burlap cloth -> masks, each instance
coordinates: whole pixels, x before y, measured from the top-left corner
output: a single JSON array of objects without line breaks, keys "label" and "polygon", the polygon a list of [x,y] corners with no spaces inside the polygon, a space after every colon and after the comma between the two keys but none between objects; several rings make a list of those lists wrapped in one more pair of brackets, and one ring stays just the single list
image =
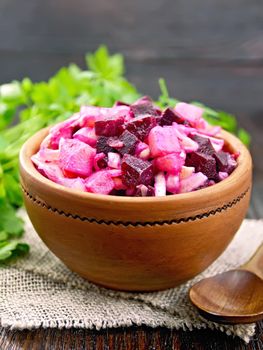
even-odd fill
[{"label": "burlap cloth", "polygon": [[0,268],[0,319],[2,326],[17,329],[29,329],[43,327],[69,328],[74,327],[78,328],[99,329],[110,327],[145,325],[153,327],[161,326],[172,328],[188,330],[206,328],[217,329],[229,335],[237,336],[248,342],[255,331],[255,324],[234,326],[222,325],[207,321],[200,317],[188,299],[188,290],[191,285],[202,278],[239,266],[249,258],[263,240],[263,221],[249,220],[244,221],[241,228],[228,248],[207,270],[192,280],[176,288],[160,292],[144,293],[131,293],[117,292],[98,287],[86,281],[70,271],[50,252],[38,237],[31,225],[23,209],[20,213],[26,222],[26,230],[25,239],[31,246],[31,252],[29,256],[8,267]]}]

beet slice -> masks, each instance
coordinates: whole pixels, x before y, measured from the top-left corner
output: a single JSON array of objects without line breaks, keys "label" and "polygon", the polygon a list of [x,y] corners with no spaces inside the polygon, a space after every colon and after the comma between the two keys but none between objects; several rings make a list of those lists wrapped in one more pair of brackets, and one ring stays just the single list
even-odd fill
[{"label": "beet slice", "polygon": [[162,113],[161,112],[158,108],[154,106],[153,102],[150,97],[146,96],[145,96],[138,100],[130,106],[131,112],[131,114],[135,117],[137,117],[141,115],[149,114],[153,116],[158,116]]},{"label": "beet slice", "polygon": [[136,147],[137,143],[138,145],[139,140],[136,136],[127,130],[125,130],[121,135],[119,138],[119,141],[123,143],[123,147],[119,148],[118,147],[118,151],[121,155],[128,154],[134,154]]},{"label": "beet slice", "polygon": [[144,116],[140,116],[133,119],[126,125],[126,130],[127,130],[133,134],[139,139],[143,142],[147,136],[148,136],[151,129],[156,126],[157,123],[156,118],[150,115],[146,115]]},{"label": "beet slice", "polygon": [[130,188],[141,184],[146,185],[146,186],[151,184],[153,180],[153,167],[151,163],[147,161],[142,160],[136,157],[126,154],[125,155],[122,160],[121,169],[123,174],[122,177],[123,184]]},{"label": "beet slice", "polygon": [[96,145],[97,153],[102,153],[106,154],[110,152],[116,152],[116,151],[113,147],[109,146],[109,142],[111,138],[104,136],[99,136]]},{"label": "beet slice", "polygon": [[171,125],[175,122],[178,124],[183,124],[187,126],[190,126],[190,123],[179,116],[175,114],[175,112],[169,107],[165,109],[159,121],[159,125],[163,126],[166,125]]},{"label": "beet slice", "polygon": [[232,156],[228,153],[223,151],[222,151],[215,153],[213,156],[216,161],[217,168],[219,172],[225,172],[229,174],[234,170],[236,166],[236,162]]},{"label": "beet slice", "polygon": [[216,162],[213,156],[199,152],[192,152],[187,155],[185,165],[191,167],[191,166],[195,167],[196,172],[201,172],[205,175],[210,179],[217,179],[217,175]]},{"label": "beet slice", "polygon": [[114,117],[109,117],[102,120],[95,121],[95,132],[97,136],[109,136],[107,137],[114,136],[118,136],[122,133],[124,129],[123,125],[124,121],[124,117],[119,116],[118,118]]},{"label": "beet slice", "polygon": [[197,142],[199,147],[198,148],[198,152],[203,153],[209,155],[213,155],[215,154],[215,150],[213,147],[211,142],[209,138],[200,136],[198,135],[193,135],[191,138],[196,142]]}]

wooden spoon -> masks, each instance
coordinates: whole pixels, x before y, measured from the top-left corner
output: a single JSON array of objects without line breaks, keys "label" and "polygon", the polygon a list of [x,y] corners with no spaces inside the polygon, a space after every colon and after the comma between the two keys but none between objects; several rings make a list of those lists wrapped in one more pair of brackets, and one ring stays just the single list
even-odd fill
[{"label": "wooden spoon", "polygon": [[263,243],[248,262],[244,265],[237,269],[222,273],[209,278],[204,279],[197,283],[190,289],[189,294],[190,299],[197,308],[202,316],[216,322],[233,324],[244,323],[251,323],[263,319]]}]

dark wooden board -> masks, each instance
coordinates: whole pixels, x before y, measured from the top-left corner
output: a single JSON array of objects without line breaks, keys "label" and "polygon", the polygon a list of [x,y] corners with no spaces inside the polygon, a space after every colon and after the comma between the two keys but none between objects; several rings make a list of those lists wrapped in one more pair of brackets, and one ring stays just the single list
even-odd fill
[{"label": "dark wooden board", "polygon": [[233,350],[263,350],[263,323],[257,325],[257,334],[248,345],[239,339],[234,339],[219,332],[204,330],[188,332],[171,330],[163,328],[152,329],[147,327],[138,327],[111,329],[99,332],[79,329],[61,330],[54,329],[27,331],[15,331],[3,330],[0,334],[0,350],[58,350],[63,349],[68,350],[72,349],[81,350],[110,350],[114,349],[123,350],[167,350],[174,349],[189,350],[193,349],[200,350],[218,350],[222,349]]},{"label": "dark wooden board", "polygon": [[[91,0],[28,0],[23,2],[16,0],[1,0],[0,5],[0,83],[29,76],[35,81],[47,79],[62,66],[74,62],[84,67],[84,54],[88,51],[96,49],[102,43],[107,44],[111,51],[120,51],[126,56],[127,76],[138,88],[141,92],[155,97],[159,94],[158,77],[165,77],[172,95],[184,100],[200,100],[214,107],[229,111],[237,115],[239,123],[251,132],[252,140],[251,150],[254,162],[254,185],[251,206],[248,214],[250,218],[263,218],[263,136],[263,5],[261,0],[214,0],[143,0],[99,0],[95,2]],[[253,341],[248,345],[238,339],[233,339],[221,333],[204,330],[190,332],[142,327],[135,327],[101,331],[43,329],[32,331],[22,331],[0,330],[0,350],[35,349],[126,349],[201,349],[213,350],[220,349],[263,349],[263,323],[260,323]]]}]

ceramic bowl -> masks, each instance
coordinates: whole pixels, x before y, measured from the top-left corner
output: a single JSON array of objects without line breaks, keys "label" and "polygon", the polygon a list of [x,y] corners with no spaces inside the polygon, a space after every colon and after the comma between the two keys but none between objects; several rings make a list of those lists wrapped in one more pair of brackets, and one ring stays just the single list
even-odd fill
[{"label": "ceramic bowl", "polygon": [[198,274],[209,266],[225,249],[240,226],[248,208],[250,196],[252,163],[249,151],[237,138],[226,132],[221,133],[231,151],[240,152],[237,167],[229,177],[216,185],[190,193],[160,197],[148,197],[142,198],[99,195],[72,190],[52,182],[40,174],[35,168],[30,158],[39,148],[41,142],[48,133],[48,129],[43,129],[30,138],[23,146],[20,153],[20,175],[26,209],[36,231],[44,242],[54,254],[63,261],[68,268],[90,281],[109,288],[131,291],[154,291],[176,286]]}]

